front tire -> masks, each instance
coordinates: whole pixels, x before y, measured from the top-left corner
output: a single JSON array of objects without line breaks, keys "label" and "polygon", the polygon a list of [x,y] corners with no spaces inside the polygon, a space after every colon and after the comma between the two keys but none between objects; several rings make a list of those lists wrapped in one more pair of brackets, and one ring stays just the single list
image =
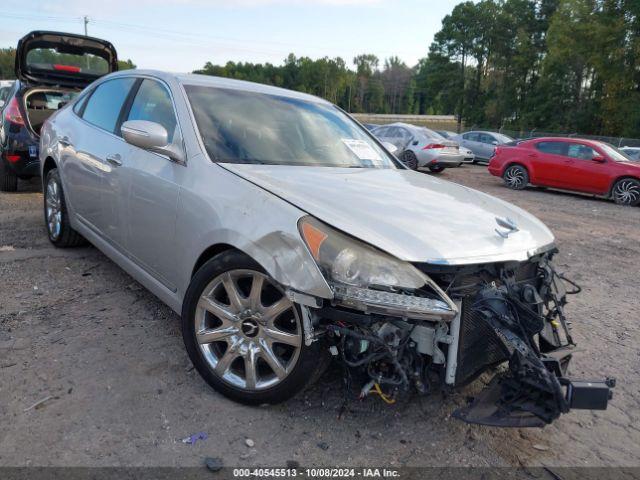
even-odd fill
[{"label": "front tire", "polygon": [[44,216],[49,240],[55,246],[61,248],[80,246],[86,243],[85,239],[76,231],[71,227],[64,194],[57,167],[53,168],[47,173],[44,185]]},{"label": "front tire", "polygon": [[441,166],[430,166],[429,169],[432,173],[441,173],[445,168]]},{"label": "front tire", "polygon": [[240,252],[230,251],[221,254],[206,262],[194,276],[185,296],[182,313],[182,330],[185,346],[192,363],[206,382],[217,391],[234,400],[248,405],[272,404],[284,401],[298,393],[316,378],[319,371],[327,365],[322,359],[329,354],[320,341],[305,346],[301,308],[289,300],[280,286],[253,260]]},{"label": "front tire", "polygon": [[6,165],[5,161],[0,158],[0,191],[5,192],[16,192],[17,190],[18,178],[14,171]]},{"label": "front tire", "polygon": [[623,178],[616,182],[612,190],[612,197],[616,204],[628,206],[636,206],[640,204],[640,181],[632,178]]},{"label": "front tire", "polygon": [[503,174],[503,179],[507,187],[516,190],[522,190],[526,188],[529,182],[529,176],[526,168],[520,165],[512,165],[507,168]]}]

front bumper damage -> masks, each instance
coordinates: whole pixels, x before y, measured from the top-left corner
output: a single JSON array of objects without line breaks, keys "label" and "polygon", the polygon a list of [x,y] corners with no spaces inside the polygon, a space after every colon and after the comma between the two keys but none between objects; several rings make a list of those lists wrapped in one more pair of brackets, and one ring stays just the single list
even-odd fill
[{"label": "front bumper damage", "polygon": [[554,251],[538,255],[529,261],[480,265],[458,268],[427,265],[418,266],[436,283],[435,289],[443,295],[455,316],[413,318],[409,310],[402,317],[386,314],[378,307],[363,312],[361,304],[326,305],[315,311],[313,323],[327,337],[348,367],[359,369],[367,375],[361,396],[367,395],[374,385],[380,395],[388,400],[401,391],[412,388],[420,393],[431,393],[437,381],[442,388],[462,387],[493,367],[506,364],[475,399],[453,413],[454,417],[469,423],[506,427],[543,427],[572,409],[606,410],[615,382],[612,378],[596,381],[578,381],[568,377],[567,370],[575,347],[564,312],[566,301],[565,281],[575,285],[556,272],[551,261]]},{"label": "front bumper damage", "polygon": [[574,345],[563,309],[565,302],[564,278],[556,273],[549,259],[543,257],[538,264],[535,278],[520,282],[515,271],[502,270],[499,286],[494,282],[478,291],[470,307],[473,313],[482,320],[494,336],[493,341],[501,351],[503,358],[508,359],[508,369],[494,377],[484,391],[468,405],[455,411],[454,417],[469,423],[506,427],[543,427],[571,409],[605,410],[612,395],[615,379],[611,378],[598,381],[577,381],[566,377]]},{"label": "front bumper damage", "polygon": [[532,340],[533,336],[542,332],[543,324],[533,317],[524,322],[511,307],[505,290],[493,288],[480,291],[475,306],[500,340],[509,357],[507,371],[494,377],[482,393],[467,406],[454,411],[453,416],[469,423],[506,427],[543,427],[571,409],[581,409],[604,410],[612,396],[611,388],[615,387],[615,380],[609,378],[602,381],[576,381],[565,377],[572,356],[570,345],[560,347],[547,354],[543,353]]}]

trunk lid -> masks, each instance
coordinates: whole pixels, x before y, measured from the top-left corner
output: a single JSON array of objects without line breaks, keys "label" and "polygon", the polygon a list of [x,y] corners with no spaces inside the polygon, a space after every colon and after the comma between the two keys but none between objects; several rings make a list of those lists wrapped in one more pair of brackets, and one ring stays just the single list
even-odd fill
[{"label": "trunk lid", "polygon": [[100,39],[67,33],[44,31],[34,31],[21,38],[17,46],[15,64],[15,71],[17,78],[27,83],[75,88],[83,88],[98,78],[118,69],[117,52],[111,43]]}]

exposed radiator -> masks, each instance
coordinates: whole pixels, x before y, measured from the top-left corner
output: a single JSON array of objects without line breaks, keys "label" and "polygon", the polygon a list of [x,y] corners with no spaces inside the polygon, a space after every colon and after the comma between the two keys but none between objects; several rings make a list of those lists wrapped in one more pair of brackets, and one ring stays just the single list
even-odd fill
[{"label": "exposed radiator", "polygon": [[472,309],[473,298],[464,298],[462,305],[462,312],[459,341],[455,385],[462,385],[471,381],[489,367],[500,363],[508,359],[508,352],[494,331],[487,323],[480,314]]}]

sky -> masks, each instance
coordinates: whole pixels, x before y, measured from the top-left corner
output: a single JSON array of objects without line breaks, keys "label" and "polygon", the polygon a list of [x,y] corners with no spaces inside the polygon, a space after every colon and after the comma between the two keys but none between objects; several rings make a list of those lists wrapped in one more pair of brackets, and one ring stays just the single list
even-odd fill
[{"label": "sky", "polygon": [[207,60],[217,65],[232,61],[281,63],[289,53],[313,58],[341,56],[350,66],[354,56],[361,53],[373,53],[382,60],[395,54],[411,66],[426,55],[434,35],[440,28],[442,19],[460,0],[172,0],[1,0],[0,17],[0,47],[15,46],[22,36],[32,30],[50,30],[83,33],[83,16],[88,15],[88,35],[109,40],[116,48],[120,59],[130,59],[139,67],[181,72],[188,72],[203,67]]}]

